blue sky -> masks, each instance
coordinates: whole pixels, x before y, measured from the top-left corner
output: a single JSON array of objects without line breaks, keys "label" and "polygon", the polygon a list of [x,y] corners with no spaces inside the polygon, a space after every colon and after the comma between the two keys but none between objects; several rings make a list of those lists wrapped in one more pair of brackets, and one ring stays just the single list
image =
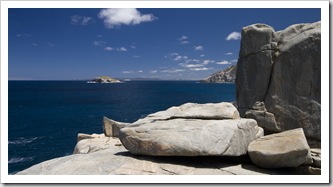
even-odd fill
[{"label": "blue sky", "polygon": [[10,8],[8,12],[8,31],[9,47],[8,66],[9,80],[75,80],[90,79],[102,75],[106,75],[117,78],[150,78],[195,80],[204,78],[215,72],[226,68],[237,63],[240,44],[240,34],[242,27],[256,23],[264,23],[270,25],[276,30],[281,30],[293,24],[300,23],[307,23],[320,21],[320,9],[224,9],[220,8],[212,9],[186,9],[182,8],[176,9],[163,9],[159,8],[151,9],[51,9],[42,8],[38,9],[16,9]]}]

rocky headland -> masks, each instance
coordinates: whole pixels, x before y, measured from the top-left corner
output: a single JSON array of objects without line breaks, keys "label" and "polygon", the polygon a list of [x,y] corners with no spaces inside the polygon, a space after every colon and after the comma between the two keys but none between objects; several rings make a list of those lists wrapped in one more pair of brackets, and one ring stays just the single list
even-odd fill
[{"label": "rocky headland", "polygon": [[84,174],[95,175],[125,174],[134,175],[263,175],[314,174],[321,174],[320,97],[320,22],[309,24],[297,24],[277,32],[270,26],[262,24],[255,24],[243,28],[240,53],[236,73],[236,103],[210,103],[204,104],[188,103],[151,114],[133,123],[118,122],[105,117],[103,121],[104,134],[84,134],[78,134],[78,141],[72,155],[42,162],[16,174],[19,175],[42,175],[71,174],[80,175]]},{"label": "rocky headland", "polygon": [[99,76],[101,77],[97,77],[87,82],[88,83],[121,83],[121,81],[110,77],[108,76]]},{"label": "rocky headland", "polygon": [[200,82],[205,83],[234,83],[236,78],[236,72],[237,66],[235,65],[233,65],[223,70],[217,72],[204,79],[200,80]]}]

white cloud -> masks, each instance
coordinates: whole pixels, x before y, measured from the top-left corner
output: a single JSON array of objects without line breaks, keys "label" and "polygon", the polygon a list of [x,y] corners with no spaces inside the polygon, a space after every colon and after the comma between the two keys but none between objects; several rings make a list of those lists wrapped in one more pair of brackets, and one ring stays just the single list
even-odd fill
[{"label": "white cloud", "polygon": [[241,38],[241,33],[237,32],[233,32],[229,34],[226,38],[226,40],[229,40],[227,41],[232,40],[240,40]]},{"label": "white cloud", "polygon": [[129,74],[133,73],[133,71],[122,71],[123,74]]},{"label": "white cloud", "polygon": [[[115,51],[126,52],[127,50],[125,47],[115,48],[108,46],[104,48],[104,50],[109,51]],[[97,44],[96,46],[98,46]]]},{"label": "white cloud", "polygon": [[205,55],[203,54],[201,54],[200,57],[205,57]]},{"label": "white cloud", "polygon": [[30,37],[32,35],[25,33],[21,33],[23,34],[18,33],[17,35],[16,33],[16,37]]},{"label": "white cloud", "polygon": [[237,63],[238,59],[234,59],[229,62],[231,63]]},{"label": "white cloud", "polygon": [[203,63],[205,65],[209,64],[211,62],[216,62],[213,60],[204,60]]},{"label": "white cloud", "polygon": [[204,49],[203,46],[194,46],[194,48],[196,51],[200,51]]},{"label": "white cloud", "polygon": [[128,50],[124,47],[119,47],[121,48],[117,48],[117,52],[118,51],[126,52]]},{"label": "white cloud", "polygon": [[180,42],[180,44],[188,44],[189,43],[188,38],[187,36],[182,36],[178,39]]},{"label": "white cloud", "polygon": [[216,62],[216,64],[221,65],[231,64],[231,63],[225,60],[218,62]]},{"label": "white cloud", "polygon": [[177,61],[179,61],[188,59],[188,57],[187,56],[183,56],[179,55],[177,56],[172,60]]},{"label": "white cloud", "polygon": [[189,44],[189,41],[180,41],[180,44]]},{"label": "white cloud", "polygon": [[233,55],[233,53],[232,52],[229,52],[225,53],[225,55]]},{"label": "white cloud", "polygon": [[153,74],[157,73],[157,70],[151,70],[150,73]]},{"label": "white cloud", "polygon": [[103,41],[93,41],[93,45],[99,47],[105,46],[104,45],[108,42]]},{"label": "white cloud", "polygon": [[160,72],[167,73],[174,73],[186,71],[183,69],[173,69],[171,70],[164,70]]},{"label": "white cloud", "polygon": [[180,63],[179,65],[186,68],[191,68],[202,67],[206,65],[208,65],[203,63],[199,64],[192,64],[184,63]]},{"label": "white cloud", "polygon": [[57,46],[55,44],[48,41],[46,42],[49,47],[52,47]]},{"label": "white cloud", "polygon": [[199,63],[201,61],[198,59],[186,59],[186,61],[185,59],[186,63],[192,62],[196,62]]},{"label": "white cloud", "polygon": [[172,59],[174,61],[181,61],[185,60],[183,61],[188,61],[188,56],[183,55],[185,56],[183,56],[177,53],[171,53],[166,55],[163,57],[170,59]]},{"label": "white cloud", "polygon": [[39,45],[36,43],[32,43],[32,46],[37,47]]},{"label": "white cloud", "polygon": [[96,36],[100,38],[104,36],[99,34],[97,35]]},{"label": "white cloud", "polygon": [[183,36],[179,38],[179,41],[183,41],[188,39],[188,37],[187,36]]},{"label": "white cloud", "polygon": [[136,58],[140,58],[140,56],[139,55],[135,55],[132,57]]},{"label": "white cloud", "polygon": [[173,59],[173,56],[178,56],[180,54],[176,53],[169,53],[171,54],[167,54],[163,57],[167,58],[171,58],[172,57]]},{"label": "white cloud", "polygon": [[92,18],[90,17],[75,15],[73,16],[71,16],[71,24],[76,25],[88,25],[91,20],[92,22]]},{"label": "white cloud", "polygon": [[212,68],[203,67],[201,68],[192,68],[189,70],[198,71],[206,71],[211,69]]},{"label": "white cloud", "polygon": [[144,70],[139,70],[138,73],[142,73],[143,71]]},{"label": "white cloud", "polygon": [[108,46],[104,48],[104,50],[108,51],[112,51],[115,50],[111,47]]},{"label": "white cloud", "polygon": [[139,24],[143,22],[149,22],[158,19],[151,14],[144,14],[142,15],[137,9],[133,8],[111,8],[109,9],[102,9],[98,15],[99,19],[104,19],[104,23],[107,28],[113,28],[117,26],[121,26],[122,24],[127,25],[135,25]]}]

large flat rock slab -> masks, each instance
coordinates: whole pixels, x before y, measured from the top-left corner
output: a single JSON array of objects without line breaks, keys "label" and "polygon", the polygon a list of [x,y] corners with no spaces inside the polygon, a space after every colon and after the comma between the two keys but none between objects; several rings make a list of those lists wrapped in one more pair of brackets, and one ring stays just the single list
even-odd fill
[{"label": "large flat rock slab", "polygon": [[46,161],[35,165],[23,171],[17,173],[16,175],[119,175],[200,175],[260,175],[283,174],[287,174],[291,171],[261,169],[255,166],[245,159],[233,160],[229,158],[213,157],[208,158],[206,157],[162,157],[140,156],[130,154],[123,146],[111,146],[107,149],[85,154],[75,154]]},{"label": "large flat rock slab", "polygon": [[137,121],[133,124],[138,124],[142,122],[146,122],[147,120],[166,119],[173,119],[177,118],[190,119],[214,119],[218,120],[229,119],[238,119],[240,118],[239,113],[236,107],[231,103],[226,102],[222,102],[220,103],[208,103],[206,104],[188,103],[178,106],[175,106],[168,109],[164,111],[160,111],[149,115],[147,117]]},{"label": "large flat rock slab", "polygon": [[256,121],[252,119],[224,120],[213,120],[191,119],[172,119],[170,120],[158,120],[138,125],[127,126],[120,130],[119,138],[124,146],[133,154],[161,156],[238,156],[246,154],[249,143],[255,139],[259,130]]},{"label": "large flat rock slab", "polygon": [[250,143],[248,149],[248,153],[251,159],[254,164],[263,168],[272,168],[293,167],[297,167],[303,164],[312,164],[312,159],[310,149],[306,139],[302,128],[286,131],[279,133],[261,137]]}]

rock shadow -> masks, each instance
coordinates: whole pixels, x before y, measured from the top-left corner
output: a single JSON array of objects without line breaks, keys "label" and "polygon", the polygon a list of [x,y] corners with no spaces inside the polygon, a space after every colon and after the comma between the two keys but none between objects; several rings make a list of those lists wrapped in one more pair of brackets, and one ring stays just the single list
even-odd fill
[{"label": "rock shadow", "polygon": [[194,157],[188,156],[155,156],[137,155],[133,154],[128,151],[123,151],[125,152],[121,152],[115,153],[115,155],[120,156],[131,157],[135,159],[148,161],[156,163],[168,164],[199,168],[216,169],[233,166],[241,164],[252,164],[248,155],[235,157],[223,156],[192,156]]}]

